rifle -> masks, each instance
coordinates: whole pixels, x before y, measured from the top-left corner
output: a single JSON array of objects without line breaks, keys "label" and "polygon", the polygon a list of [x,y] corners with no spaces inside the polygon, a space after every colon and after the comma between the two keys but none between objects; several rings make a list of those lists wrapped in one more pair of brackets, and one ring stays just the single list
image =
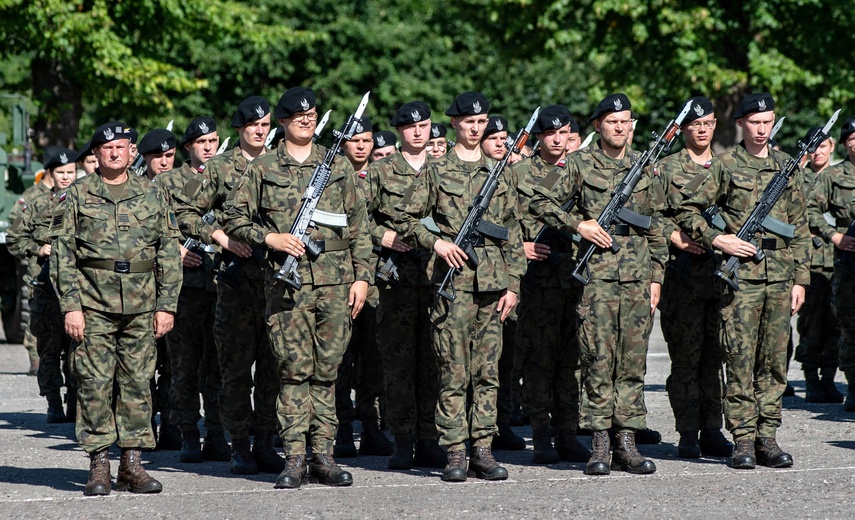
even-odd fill
[{"label": "rifle", "polygon": [[[368,102],[370,92],[367,92],[363,97],[355,113],[351,115],[345,123],[340,134],[332,147],[328,149],[321,164],[316,166],[302,198],[302,204],[291,228],[290,233],[300,238],[305,245],[307,255],[314,261],[322,252],[320,244],[310,238],[311,228],[317,227],[320,215],[316,215],[317,205],[331,175],[331,168],[341,148],[343,142],[352,138],[356,130],[356,120],[361,118]],[[302,279],[297,269],[298,258],[289,254],[280,268],[273,275],[274,281],[283,281],[296,290],[300,290],[302,286]]]},{"label": "rifle", "polygon": [[[778,235],[793,237],[794,226],[776,220],[768,216],[771,210],[784,193],[791,177],[798,169],[799,162],[806,154],[814,152],[821,142],[828,138],[828,133],[838,118],[839,108],[828,121],[821,131],[817,133],[806,143],[799,139],[798,145],[800,149],[795,159],[791,158],[772,179],[761,194],[755,207],[740,228],[736,235],[740,239],[748,242],[755,246],[755,252],[751,259],[758,262],[765,258],[765,254],[759,244],[755,235],[763,229]],[[733,291],[739,291],[737,271],[743,262],[739,257],[732,256],[723,261],[723,265],[713,273],[730,286]]]},{"label": "rifle", "polygon": [[[198,240],[191,237],[188,237],[182,246],[189,251],[197,255],[202,256],[211,250],[212,246],[207,245]],[[213,224],[216,220],[213,210],[210,210],[202,216],[201,220],[208,225]]]},{"label": "rifle", "polygon": [[[391,251],[381,267],[375,271],[375,278],[385,282],[392,282],[400,280],[397,268],[397,261],[401,253],[397,251]],[[434,222],[432,217],[428,216],[419,221],[429,230],[439,235],[441,232]]]},{"label": "rifle", "polygon": [[[602,228],[611,233],[610,229],[620,222],[638,228],[649,229],[651,221],[650,217],[641,215],[624,207],[631,196],[635,187],[640,180],[647,166],[656,162],[661,154],[668,151],[680,131],[680,125],[691,109],[691,101],[688,101],[677,117],[668,124],[660,136],[653,132],[655,142],[640,158],[634,161],[630,169],[615,189],[611,199],[598,217],[597,222]],[[571,275],[584,286],[590,282],[589,262],[594,252],[599,247],[589,241],[583,241],[576,264]],[[615,254],[621,249],[613,239],[610,250]],[[584,269],[585,277],[581,276]]]},{"label": "rifle", "polygon": [[[509,238],[508,229],[489,222],[483,218],[489,206],[490,201],[498,186],[499,177],[506,166],[512,153],[519,154],[530,134],[532,128],[539,114],[540,106],[534,112],[525,128],[519,133],[512,142],[509,138],[504,156],[489,172],[487,178],[479,190],[453,243],[463,250],[471,262],[473,269],[477,267],[479,260],[473,246],[479,238],[490,237],[505,241]],[[438,289],[437,294],[450,301],[454,301],[456,297],[456,292],[453,285],[453,278],[461,271],[455,267],[450,267]],[[450,292],[446,289],[450,287]]]}]

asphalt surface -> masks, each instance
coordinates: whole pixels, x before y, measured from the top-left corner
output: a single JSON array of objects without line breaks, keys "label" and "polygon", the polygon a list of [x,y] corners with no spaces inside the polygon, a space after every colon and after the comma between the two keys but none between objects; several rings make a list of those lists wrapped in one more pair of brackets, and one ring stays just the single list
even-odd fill
[{"label": "asphalt surface", "polygon": [[[114,490],[109,497],[83,498],[89,458],[76,445],[73,424],[48,425],[45,421],[46,401],[38,395],[37,379],[27,375],[27,354],[21,345],[0,345],[0,518],[248,518],[278,515],[311,518],[634,518],[855,518],[855,414],[843,414],[841,406],[804,403],[804,382],[797,363],[793,363],[789,374],[798,396],[784,399],[784,425],[777,434],[780,444],[794,455],[795,465],[790,469],[733,470],[721,459],[679,460],[675,455],[678,438],[664,385],[671,364],[657,323],[651,340],[646,393],[649,426],[662,432],[663,443],[640,447],[642,453],[654,460],[659,470],[654,475],[638,476],[618,472],[606,477],[586,477],[581,464],[564,463],[541,466],[531,465],[531,428],[514,428],[530,442],[525,452],[496,452],[496,458],[508,468],[511,477],[505,482],[470,481],[460,484],[441,483],[438,471],[387,471],[384,457],[363,457],[338,461],[354,475],[352,488],[332,488],[310,483],[297,490],[273,490],[274,475],[232,476],[226,463],[180,464],[176,452],[153,452],[144,454],[145,468],[165,485],[161,495],[139,495]],[[111,457],[114,477],[118,463],[118,452],[115,447]],[[839,389],[845,392],[845,380],[838,374]]]}]

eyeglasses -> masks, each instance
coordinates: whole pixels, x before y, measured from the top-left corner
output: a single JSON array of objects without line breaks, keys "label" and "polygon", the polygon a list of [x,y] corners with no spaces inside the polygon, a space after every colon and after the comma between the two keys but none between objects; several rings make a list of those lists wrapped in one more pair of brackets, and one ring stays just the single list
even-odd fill
[{"label": "eyeglasses", "polygon": [[304,120],[311,121],[316,121],[318,118],[318,113],[314,112],[310,113],[305,112],[300,114],[295,114],[292,116],[294,121],[300,121]]},{"label": "eyeglasses", "polygon": [[704,128],[711,129],[716,126],[716,119],[705,121],[695,121],[688,124],[687,127],[692,130],[697,130],[703,127]]}]

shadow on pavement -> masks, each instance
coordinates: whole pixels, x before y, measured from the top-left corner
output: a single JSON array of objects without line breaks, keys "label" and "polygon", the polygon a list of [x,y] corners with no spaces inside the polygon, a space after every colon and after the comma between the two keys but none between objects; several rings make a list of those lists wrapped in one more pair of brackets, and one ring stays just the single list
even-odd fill
[{"label": "shadow on pavement", "polygon": [[[56,439],[62,439],[74,441],[67,449],[72,449],[77,446],[76,441],[75,427],[73,423],[66,423],[48,424],[46,421],[46,414],[39,412],[9,412],[5,413],[0,413],[0,429],[33,431],[41,433],[28,434],[29,437],[37,438]],[[65,449],[67,448],[56,446],[50,449]]]},{"label": "shadow on pavement", "polygon": [[848,440],[846,441],[828,441],[827,443],[833,446],[846,449],[855,450],[855,441]]},{"label": "shadow on pavement", "polygon": [[64,491],[82,492],[88,476],[88,469],[47,468],[21,468],[6,466],[0,466],[0,480],[6,484],[18,484],[30,486],[39,486]]}]

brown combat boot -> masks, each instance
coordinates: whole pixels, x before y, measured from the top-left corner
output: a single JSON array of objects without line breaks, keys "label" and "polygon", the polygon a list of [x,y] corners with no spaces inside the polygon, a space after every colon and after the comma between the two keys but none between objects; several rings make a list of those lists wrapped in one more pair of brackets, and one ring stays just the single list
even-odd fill
[{"label": "brown combat boot", "polygon": [[638,451],[635,441],[635,432],[631,431],[625,431],[616,433],[616,444],[613,455],[612,464],[612,469],[621,470],[635,474],[647,474],[656,472],[656,466],[652,461],[643,457]]},{"label": "brown combat boot", "polygon": [[592,431],[592,451],[591,456],[586,465],[584,473],[588,475],[610,475],[610,460],[609,456],[610,438],[608,430]]},{"label": "brown combat boot", "polygon": [[755,469],[756,463],[755,447],[753,439],[748,438],[736,440],[731,457],[731,466],[735,469]]},{"label": "brown combat boot", "polygon": [[312,476],[316,477],[321,484],[332,486],[350,486],[353,482],[352,475],[338,466],[334,459],[332,454],[327,454],[313,453],[310,465],[310,469]]},{"label": "brown combat boot", "polygon": [[572,462],[585,462],[589,460],[591,452],[580,443],[576,435],[576,429],[560,429],[555,440],[555,448],[558,453],[560,460]]},{"label": "brown combat boot", "polygon": [[447,451],[447,464],[444,469],[441,478],[443,481],[450,482],[465,482],[467,479],[467,466],[465,450]]},{"label": "brown combat boot", "polygon": [[507,469],[497,463],[492,454],[491,448],[485,447],[476,447],[472,448],[469,462],[469,466],[467,476],[488,480],[506,480],[508,477]]},{"label": "brown combat boot", "polygon": [[111,490],[111,478],[109,456],[109,451],[107,448],[90,454],[90,468],[88,480],[85,486],[84,495],[89,496],[109,495]]},{"label": "brown combat boot", "polygon": [[758,464],[773,468],[782,468],[791,467],[794,462],[792,456],[781,449],[777,443],[775,438],[765,437],[758,437],[755,441],[756,460]]},{"label": "brown combat boot", "polygon": [[117,478],[117,489],[121,491],[129,490],[133,493],[158,493],[162,491],[162,484],[148,474],[141,465],[141,449],[137,448],[123,448]]},{"label": "brown combat boot", "polygon": [[300,487],[308,471],[307,459],[305,454],[288,455],[285,460],[285,467],[275,481],[275,489],[296,489]]}]

